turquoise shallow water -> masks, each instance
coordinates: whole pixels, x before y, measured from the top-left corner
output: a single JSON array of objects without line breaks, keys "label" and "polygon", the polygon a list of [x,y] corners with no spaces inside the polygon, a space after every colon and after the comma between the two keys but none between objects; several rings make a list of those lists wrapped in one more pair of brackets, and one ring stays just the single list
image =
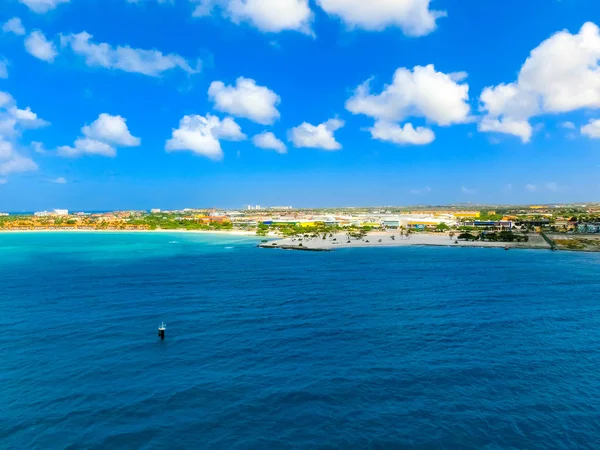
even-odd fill
[{"label": "turquoise shallow water", "polygon": [[[597,448],[600,436],[600,254],[453,248],[346,249],[326,254],[257,249],[255,239],[191,234],[39,234],[0,234],[0,296],[2,331],[0,342],[0,448],[75,448],[354,449]],[[157,340],[156,328],[163,319],[168,325],[166,341]]]}]

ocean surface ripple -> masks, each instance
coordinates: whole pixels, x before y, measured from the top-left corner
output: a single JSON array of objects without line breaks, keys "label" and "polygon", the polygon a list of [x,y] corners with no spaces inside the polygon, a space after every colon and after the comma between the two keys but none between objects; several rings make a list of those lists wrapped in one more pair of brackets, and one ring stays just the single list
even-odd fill
[{"label": "ocean surface ripple", "polygon": [[[2,329],[0,344],[0,448],[183,449],[498,449],[598,448],[600,431],[600,254],[460,248],[345,249],[327,254],[257,249],[256,239],[192,234],[37,233],[0,235],[0,293]],[[166,341],[160,341],[155,332],[160,321],[167,323]]]}]

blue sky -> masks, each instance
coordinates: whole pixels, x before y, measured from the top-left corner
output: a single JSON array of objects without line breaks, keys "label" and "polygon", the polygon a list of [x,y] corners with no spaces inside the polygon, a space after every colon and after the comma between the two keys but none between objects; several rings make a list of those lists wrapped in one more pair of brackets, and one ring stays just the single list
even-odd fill
[{"label": "blue sky", "polygon": [[16,211],[53,208],[88,209],[210,207],[240,207],[245,204],[312,206],[441,204],[465,202],[514,203],[593,201],[600,196],[600,52],[600,5],[594,0],[547,0],[541,9],[540,2],[439,0],[192,0],[4,0],[0,12],[0,210]]}]

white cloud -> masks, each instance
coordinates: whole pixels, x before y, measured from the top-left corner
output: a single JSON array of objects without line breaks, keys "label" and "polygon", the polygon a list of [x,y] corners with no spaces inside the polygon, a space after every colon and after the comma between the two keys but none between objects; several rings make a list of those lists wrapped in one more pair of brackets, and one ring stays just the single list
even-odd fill
[{"label": "white cloud", "polygon": [[91,125],[87,125],[82,128],[82,132],[87,138],[120,146],[126,147],[135,146],[139,146],[141,142],[139,138],[132,136],[127,126],[126,121],[122,116],[112,116],[103,112]]},{"label": "white cloud", "polygon": [[253,144],[257,147],[265,149],[270,149],[274,150],[279,153],[287,153],[287,149],[285,144],[280,140],[271,132],[266,131],[262,133],[254,136],[252,140]]},{"label": "white cloud", "polygon": [[521,121],[517,121],[507,118],[501,120],[488,117],[484,117],[479,124],[479,130],[483,132],[494,132],[510,134],[521,138],[523,142],[529,142],[533,132],[533,130],[529,122],[525,120]]},{"label": "white cloud", "polygon": [[538,189],[536,185],[531,184],[527,184],[526,186],[525,184],[525,189],[531,192],[536,192]]},{"label": "white cloud", "polygon": [[8,183],[9,182],[5,179],[0,179],[0,185],[4,185]]},{"label": "white cloud", "polygon": [[334,133],[336,131],[344,126],[344,122],[339,119],[331,119],[316,126],[305,122],[289,131],[289,139],[296,148],[318,148],[326,150],[338,150],[342,148],[341,144],[335,140]]},{"label": "white cloud", "polygon": [[61,36],[61,46],[70,47],[73,52],[84,57],[87,65],[93,67],[103,67],[109,69],[115,69],[133,73],[138,73],[150,76],[159,76],[167,71],[179,68],[189,74],[199,73],[201,64],[199,59],[193,68],[184,57],[176,54],[164,54],[157,50],[134,49],[128,46],[119,46],[115,48],[106,43],[97,43],[90,42],[93,36],[86,32]]},{"label": "white cloud", "polygon": [[293,30],[311,34],[310,24],[312,20],[313,14],[309,7],[308,0],[266,0],[191,0],[196,6],[193,12],[193,17],[200,17],[212,14],[215,8],[221,9],[223,14],[233,22],[237,24],[246,22],[263,32],[280,32],[286,30]]},{"label": "white cloud", "polygon": [[69,157],[77,157],[85,155],[92,155],[110,157],[116,157],[116,149],[112,146],[106,143],[87,138],[77,138],[72,148],[69,146],[62,146],[58,147],[57,151],[60,156]]},{"label": "white cloud", "polygon": [[429,0],[316,0],[320,7],[327,13],[338,17],[351,28],[359,28],[378,31],[390,27],[400,27],[407,36],[422,36],[430,33],[436,29],[436,19],[446,15],[444,11],[429,10]]},{"label": "white cloud", "polygon": [[69,3],[70,0],[17,0],[21,3],[25,5],[32,11],[39,14],[43,14],[51,10],[56,8],[59,4],[64,3]]},{"label": "white cloud", "polygon": [[433,190],[428,186],[424,187],[426,188],[418,189],[411,189],[409,192],[414,195],[424,195],[429,193]]},{"label": "white cloud", "polygon": [[471,189],[465,186],[461,186],[461,189],[462,193],[467,194],[472,194],[476,193],[476,189]]},{"label": "white cloud", "polygon": [[17,153],[14,153],[10,158],[4,161],[0,160],[0,175],[8,175],[14,173],[21,173],[25,172],[36,171],[38,168],[37,164],[32,160]]},{"label": "white cloud", "polygon": [[17,151],[13,142],[0,135],[0,175],[5,176],[14,173],[19,173],[38,170],[37,164],[31,159],[21,154]]},{"label": "white cloud", "polygon": [[377,120],[372,128],[369,128],[373,139],[392,142],[398,144],[426,145],[434,141],[435,135],[432,130],[424,127],[418,127],[415,129],[411,123],[407,123],[402,127],[396,124],[390,122]]},{"label": "white cloud", "polygon": [[16,141],[23,131],[29,129],[34,129],[48,126],[50,123],[38,117],[29,107],[22,109],[18,108],[14,99],[10,94],[0,91],[0,139],[5,139],[12,142]]},{"label": "white cloud", "polygon": [[247,136],[241,131],[241,127],[236,123],[234,119],[230,117],[225,117],[220,123],[220,125],[214,128],[213,132],[216,138],[221,139],[233,141],[239,141],[247,139]]},{"label": "white cloud", "polygon": [[466,77],[466,73],[453,73],[447,74],[435,71],[434,65],[417,66],[412,70],[405,68],[396,69],[391,85],[386,85],[380,94],[370,94],[370,79],[358,86],[354,94],[346,103],[346,109],[354,114],[363,114],[378,119],[394,122],[401,121],[408,117],[423,117],[435,124],[445,126],[453,124],[470,122],[470,107],[468,103],[469,98],[468,93],[469,87],[467,83],[461,83]]},{"label": "white cloud", "polygon": [[35,129],[44,127],[50,125],[50,123],[42,119],[28,107],[24,109],[19,109],[14,106],[9,109],[10,113],[21,127],[25,129]]},{"label": "white cloud", "polygon": [[49,62],[53,62],[58,53],[53,42],[47,40],[45,36],[41,31],[35,30],[29,34],[24,43],[28,53],[37,58]]},{"label": "white cloud", "polygon": [[559,124],[560,127],[566,129],[575,129],[576,127],[574,123],[570,121],[566,121]]},{"label": "white cloud", "polygon": [[581,134],[582,134],[589,137],[590,138],[596,139],[600,139],[600,119],[597,119],[593,120],[589,120],[591,121],[587,124],[581,127]]},{"label": "white cloud", "polygon": [[0,79],[7,79],[8,77],[8,62],[4,59],[0,57]]},{"label": "white cloud", "polygon": [[51,180],[52,183],[59,184],[66,184],[67,182],[67,181],[64,177],[61,177]]},{"label": "white cloud", "polygon": [[14,103],[14,99],[13,98],[10,94],[6,92],[0,91],[0,108],[5,108],[5,107]]},{"label": "white cloud", "polygon": [[[87,155],[92,155],[110,157],[115,157],[117,154],[116,147],[132,147],[139,146],[141,142],[140,138],[132,136],[126,124],[126,119],[121,116],[113,116],[103,112],[91,125],[86,125],[81,128],[81,131],[84,136],[76,139],[73,146],[64,146],[58,147],[57,151],[60,156],[69,157],[77,157]],[[44,153],[43,146],[34,146],[34,150]]]},{"label": "white cloud", "polygon": [[600,108],[600,31],[594,23],[585,23],[577,34],[570,34],[567,30],[556,33],[533,50],[521,68],[516,81],[484,88],[480,98],[481,109],[486,115],[480,124],[480,131],[492,131],[510,134],[520,137],[523,142],[528,142],[531,138],[532,130],[529,122],[530,118],[546,114],[558,114],[585,108]]},{"label": "white cloud", "polygon": [[219,160],[223,159],[223,153],[219,139],[237,141],[246,139],[246,135],[241,132],[241,128],[232,118],[228,117],[222,120],[215,116],[208,114],[206,116],[194,115],[185,116],[181,119],[178,129],[173,129],[172,138],[167,141],[165,147],[166,151],[183,151],[187,150],[206,157],[213,160]]},{"label": "white cloud", "polygon": [[3,32],[8,33],[13,33],[17,35],[23,35],[26,33],[25,29],[22,24],[21,20],[17,17],[13,17],[3,24],[2,28]]},{"label": "white cloud", "polygon": [[280,102],[280,98],[277,94],[266,87],[262,86],[258,86],[254,80],[240,77],[236,81],[236,86],[226,85],[223,82],[217,81],[212,82],[208,90],[209,99],[215,103],[215,109],[240,117],[246,118],[258,123],[265,125],[274,123],[280,116],[280,114],[276,107]]}]

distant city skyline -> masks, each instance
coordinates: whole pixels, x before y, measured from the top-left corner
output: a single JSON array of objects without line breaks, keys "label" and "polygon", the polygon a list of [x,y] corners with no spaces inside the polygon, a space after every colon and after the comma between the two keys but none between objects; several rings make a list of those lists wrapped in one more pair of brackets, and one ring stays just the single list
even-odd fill
[{"label": "distant city skyline", "polygon": [[600,36],[597,1],[546,1],[544,7],[520,0],[469,2],[458,0],[399,0],[395,3],[354,0],[255,0],[234,8],[230,2],[175,1],[124,1],[16,0],[4,3],[0,17],[0,211],[151,209],[211,205],[231,209],[250,204],[325,207],[348,205],[491,203],[561,203],[600,200]]}]

